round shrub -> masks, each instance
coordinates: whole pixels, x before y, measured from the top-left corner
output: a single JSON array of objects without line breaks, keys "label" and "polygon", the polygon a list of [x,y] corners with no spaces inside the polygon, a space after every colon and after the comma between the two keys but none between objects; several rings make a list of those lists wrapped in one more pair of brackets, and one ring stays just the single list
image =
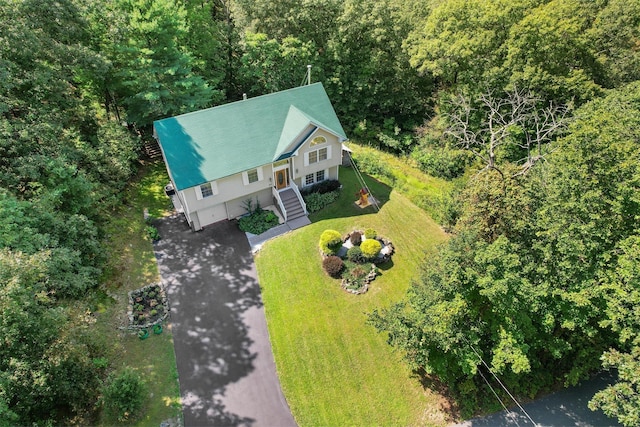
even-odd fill
[{"label": "round shrub", "polygon": [[360,232],[356,231],[350,234],[350,241],[352,245],[357,246],[359,246],[361,243],[362,239],[362,235]]},{"label": "round shrub", "polygon": [[361,249],[359,246],[352,246],[347,252],[347,259],[353,262],[358,263],[362,263],[366,261]]},{"label": "round shrub", "polygon": [[326,272],[330,276],[334,278],[339,278],[341,273],[344,268],[344,263],[340,257],[333,255],[326,257],[323,261],[323,267]]},{"label": "round shrub", "polygon": [[369,260],[375,259],[381,251],[382,247],[381,243],[377,240],[373,239],[368,239],[361,243],[360,248],[364,257]]},{"label": "round shrub", "polygon": [[332,230],[325,230],[321,235],[319,243],[319,246],[323,253],[329,255],[335,255],[342,246],[342,239],[341,235],[338,231]]},{"label": "round shrub", "polygon": [[370,228],[369,228],[364,231],[364,235],[366,239],[374,239],[377,237],[377,233],[374,229]]},{"label": "round shrub", "polygon": [[111,417],[115,417],[118,421],[123,422],[136,417],[136,413],[141,409],[145,396],[145,387],[143,382],[139,375],[130,368],[126,368],[118,375],[111,375],[103,389],[103,401],[105,409]]}]

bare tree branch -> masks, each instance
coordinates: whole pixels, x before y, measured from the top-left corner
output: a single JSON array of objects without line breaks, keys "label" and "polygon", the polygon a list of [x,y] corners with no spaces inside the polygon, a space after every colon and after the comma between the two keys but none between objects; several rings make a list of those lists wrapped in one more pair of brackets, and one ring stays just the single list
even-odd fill
[{"label": "bare tree branch", "polygon": [[[503,98],[496,98],[490,91],[479,96],[476,101],[478,107],[474,108],[472,100],[462,95],[457,96],[451,103],[452,109],[446,116],[450,124],[445,133],[457,141],[458,145],[468,150],[485,163],[485,169],[494,169],[504,176],[497,164],[497,156],[500,148],[505,145],[514,144],[527,151],[520,170],[512,176],[524,175],[550,152],[550,143],[557,132],[566,126],[568,107],[555,105],[550,102],[548,107],[539,108],[541,100],[523,91],[513,90]],[[480,118],[480,123],[472,123],[474,116]]]}]

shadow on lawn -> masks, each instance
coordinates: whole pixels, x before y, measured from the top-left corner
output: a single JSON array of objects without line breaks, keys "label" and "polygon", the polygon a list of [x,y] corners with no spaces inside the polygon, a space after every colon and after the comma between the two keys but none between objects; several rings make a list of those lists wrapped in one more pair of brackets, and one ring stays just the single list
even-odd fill
[{"label": "shadow on lawn", "polygon": [[[339,198],[333,203],[327,206],[320,211],[310,215],[309,217],[312,222],[317,222],[321,220],[350,217],[371,214],[376,212],[376,208],[372,205],[365,208],[361,208],[355,203],[359,198],[359,193],[362,187],[352,167],[340,167],[339,180],[343,187]],[[391,191],[391,187],[368,175],[362,173],[366,186],[377,201],[380,208],[389,201]]]},{"label": "shadow on lawn", "polygon": [[225,397],[228,386],[249,375],[253,371],[257,354],[251,350],[252,341],[243,318],[249,310],[262,305],[258,283],[251,271],[253,263],[246,239],[231,222],[222,222],[197,233],[193,233],[182,218],[176,215],[156,222],[162,238],[154,247],[159,267],[169,299],[174,335],[174,345],[179,375],[185,425],[223,425],[233,426],[253,424],[256,420],[235,414],[225,406]]}]

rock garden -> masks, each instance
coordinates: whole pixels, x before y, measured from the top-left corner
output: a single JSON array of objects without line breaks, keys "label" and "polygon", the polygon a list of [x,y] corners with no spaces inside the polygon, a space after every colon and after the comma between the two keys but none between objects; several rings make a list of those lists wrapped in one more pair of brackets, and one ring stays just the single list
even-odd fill
[{"label": "rock garden", "polygon": [[349,293],[360,294],[367,292],[370,284],[378,275],[378,265],[383,264],[390,261],[395,249],[390,241],[377,235],[376,231],[371,229],[353,231],[345,236],[334,230],[325,230],[320,237],[319,245],[322,256],[323,269],[330,277],[341,280],[341,287]]}]

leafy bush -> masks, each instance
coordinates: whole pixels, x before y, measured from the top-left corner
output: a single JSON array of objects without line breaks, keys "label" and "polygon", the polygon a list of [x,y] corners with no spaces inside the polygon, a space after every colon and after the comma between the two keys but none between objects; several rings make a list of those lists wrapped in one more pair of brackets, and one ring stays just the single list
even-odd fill
[{"label": "leafy bush", "polygon": [[315,193],[324,194],[333,192],[339,189],[341,185],[338,180],[334,180],[328,179],[330,180],[325,180],[304,188],[301,191],[302,196]]},{"label": "leafy bush", "polygon": [[160,236],[159,232],[155,226],[151,225],[146,225],[145,230],[149,238],[154,242],[160,240]]},{"label": "leafy bush", "polygon": [[473,158],[471,154],[467,151],[463,150],[447,148],[437,148],[427,147],[414,150],[411,155],[416,161],[420,169],[424,172],[432,176],[447,179],[452,179],[462,175],[468,165],[472,162]]},{"label": "leafy bush", "polygon": [[303,196],[309,213],[313,213],[319,211],[327,205],[334,202],[339,196],[339,191],[334,191],[327,193],[311,193],[307,195]]},{"label": "leafy bush", "polygon": [[373,239],[368,239],[363,241],[360,247],[363,255],[366,259],[371,260],[375,259],[381,251],[382,247],[381,243],[377,240]]},{"label": "leafy bush", "polygon": [[344,268],[344,263],[340,257],[334,255],[330,255],[323,260],[323,267],[326,272],[330,276],[334,278],[339,278],[341,273]]},{"label": "leafy bush", "polygon": [[325,230],[321,235],[319,243],[320,248],[324,254],[335,255],[342,246],[342,240],[341,236],[339,232],[334,230]]},{"label": "leafy bush", "polygon": [[252,214],[242,217],[238,221],[238,225],[240,230],[254,234],[260,234],[279,224],[279,220],[276,214],[269,210],[255,210]]},{"label": "leafy bush", "polygon": [[358,246],[361,244],[362,240],[362,235],[360,232],[356,231],[350,234],[350,241],[352,245],[357,246]]},{"label": "leafy bush", "polygon": [[370,270],[369,270],[360,264],[353,264],[349,263],[345,265],[345,270],[342,277],[348,282],[347,289],[352,289],[356,290],[362,288],[365,284],[365,280]]},{"label": "leafy bush", "polygon": [[116,375],[112,374],[107,380],[107,382],[102,391],[103,395],[102,399],[105,409],[109,415],[114,417],[121,422],[134,418],[136,414],[142,406],[144,400],[145,386],[142,380],[138,374],[130,368],[125,368],[120,374]]},{"label": "leafy bush", "polygon": [[352,246],[347,252],[347,259],[350,261],[357,263],[364,263],[366,260],[364,256],[360,247],[358,246]]},{"label": "leafy bush", "polygon": [[395,182],[396,178],[391,168],[382,160],[374,154],[363,151],[364,152],[354,153],[352,158],[361,172],[369,175],[374,176],[392,187]]},{"label": "leafy bush", "polygon": [[374,229],[370,228],[369,228],[364,231],[364,235],[366,239],[374,239],[377,237],[377,233]]}]

